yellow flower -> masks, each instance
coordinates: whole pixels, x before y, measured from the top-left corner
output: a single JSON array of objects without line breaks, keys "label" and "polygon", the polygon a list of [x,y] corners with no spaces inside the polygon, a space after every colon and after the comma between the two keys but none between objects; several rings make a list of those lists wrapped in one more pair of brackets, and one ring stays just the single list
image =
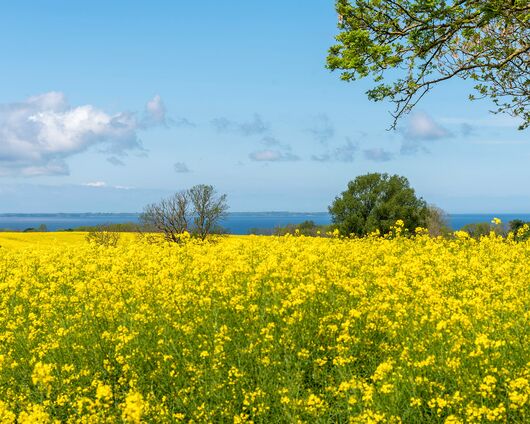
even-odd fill
[{"label": "yellow flower", "polygon": [[18,418],[17,422],[20,424],[47,424],[52,422],[51,418],[42,405],[30,405],[29,409],[21,413]]},{"label": "yellow flower", "polygon": [[112,397],[112,388],[108,385],[103,384],[99,383],[96,390],[96,399],[104,403],[110,401]]},{"label": "yellow flower", "polygon": [[15,423],[16,417],[16,416],[13,412],[9,410],[6,404],[2,401],[0,401],[0,422],[3,423],[7,424],[11,424]]},{"label": "yellow flower", "polygon": [[52,374],[54,367],[52,364],[45,364],[39,361],[35,364],[33,372],[32,377],[33,384],[37,385],[41,385],[45,387],[49,387],[50,383],[54,380],[54,376]]},{"label": "yellow flower", "polygon": [[145,407],[143,397],[140,393],[132,391],[128,393],[122,406],[122,419],[128,423],[139,424],[143,415]]}]

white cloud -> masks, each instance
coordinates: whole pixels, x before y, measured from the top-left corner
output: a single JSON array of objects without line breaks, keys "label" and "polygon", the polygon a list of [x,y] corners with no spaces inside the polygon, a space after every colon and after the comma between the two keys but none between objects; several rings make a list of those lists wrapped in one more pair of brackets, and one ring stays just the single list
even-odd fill
[{"label": "white cloud", "polygon": [[270,131],[270,125],[262,119],[259,114],[254,114],[252,121],[238,122],[230,120],[224,117],[216,118],[211,121],[211,124],[218,133],[238,133],[245,136],[250,136],[264,134]]},{"label": "white cloud", "polygon": [[450,132],[448,131],[437,123],[428,115],[426,113],[420,112],[412,115],[408,123],[408,127],[405,131],[405,136],[407,139],[418,140],[434,140],[450,136]]},{"label": "white cloud", "polygon": [[105,187],[107,186],[106,182],[102,181],[93,181],[95,182],[90,182],[83,184],[84,186],[98,188]]},{"label": "white cloud", "polygon": [[107,158],[107,161],[113,165],[116,166],[124,166],[125,164],[123,161],[118,158],[114,156],[110,156],[112,157]]},{"label": "white cloud", "polygon": [[108,153],[122,155],[129,151],[145,151],[138,136],[138,131],[165,122],[165,109],[158,95],[147,104],[144,120],[140,121],[134,113],[124,112],[109,114],[91,105],[73,107],[69,105],[63,93],[57,92],[50,92],[40,95],[31,97],[21,102],[0,105],[0,175],[23,175],[28,176],[69,174],[69,169],[64,159],[95,146]]},{"label": "white cloud", "polygon": [[146,107],[144,119],[144,125],[148,126],[157,125],[167,125],[166,116],[166,108],[160,96],[161,95],[155,95],[151,100],[147,102]]},{"label": "white cloud", "polygon": [[394,155],[394,154],[385,150],[381,148],[371,148],[373,149],[368,149],[364,150],[364,155],[366,159],[377,162],[384,162],[393,159]]},{"label": "white cloud", "polygon": [[331,162],[335,161],[348,163],[355,161],[355,156],[358,150],[358,144],[353,142],[347,137],[345,144],[337,147],[332,151],[327,152],[319,155],[312,155],[311,158],[312,160],[320,162]]},{"label": "white cloud", "polygon": [[429,151],[422,142],[427,141],[432,141],[444,138],[453,137],[452,133],[437,123],[434,119],[424,112],[420,112],[412,115],[408,122],[406,129],[402,132],[403,136],[403,141],[400,150],[401,154],[414,154],[420,151],[427,152]]},{"label": "white cloud", "polygon": [[265,162],[293,161],[299,160],[299,157],[289,152],[282,152],[278,150],[273,150],[265,149],[267,150],[262,150],[254,152],[249,155],[250,159],[254,161]]},{"label": "white cloud", "polygon": [[462,117],[443,117],[438,120],[444,124],[455,125],[466,124],[475,127],[508,128],[517,129],[520,123],[518,119],[505,114],[498,114],[494,115],[487,115],[489,116],[484,118]]},{"label": "white cloud", "polygon": [[174,165],[174,171],[178,173],[187,173],[191,172],[187,165],[183,162],[176,162]]},{"label": "white cloud", "polygon": [[335,129],[332,122],[326,114],[321,114],[313,118],[312,126],[306,130],[312,135],[315,140],[323,144],[327,143],[333,137],[335,133]]},{"label": "white cloud", "polygon": [[343,162],[353,162],[356,153],[358,149],[358,145],[350,140],[348,139],[345,144],[336,148],[334,154],[336,160]]},{"label": "white cloud", "polygon": [[332,156],[328,153],[323,153],[325,154],[316,155],[312,155],[311,158],[312,160],[320,162],[329,162],[333,160]]}]

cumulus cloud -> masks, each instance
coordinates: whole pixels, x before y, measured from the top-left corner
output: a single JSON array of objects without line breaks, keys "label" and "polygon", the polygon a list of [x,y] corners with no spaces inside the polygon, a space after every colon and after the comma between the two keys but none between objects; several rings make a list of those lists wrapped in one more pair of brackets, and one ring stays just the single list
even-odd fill
[{"label": "cumulus cloud", "polygon": [[471,126],[474,128],[517,128],[519,124],[519,120],[518,119],[505,114],[500,115],[492,115],[486,118],[458,117],[444,117],[439,119],[439,121],[445,124],[452,125],[460,125],[462,124]]},{"label": "cumulus cloud", "polygon": [[272,162],[291,161],[295,161],[300,160],[298,156],[290,152],[283,152],[279,150],[273,150],[265,149],[267,150],[262,150],[254,152],[249,155],[249,158],[254,161],[263,162]]},{"label": "cumulus cloud", "polygon": [[411,116],[404,134],[407,139],[416,140],[434,140],[450,136],[450,132],[441,126],[431,118],[428,114],[420,112]]},{"label": "cumulus cloud", "polygon": [[331,121],[328,116],[324,114],[319,114],[321,115],[316,116],[311,127],[306,130],[312,135],[315,140],[323,144],[327,143],[333,137],[335,133],[335,129]]},{"label": "cumulus cloud", "polygon": [[345,162],[352,162],[358,149],[358,145],[349,140],[348,140],[345,145],[340,146],[335,149],[334,156],[338,161]]},{"label": "cumulus cloud", "polygon": [[176,118],[178,119],[169,118],[169,123],[174,126],[179,127],[186,127],[195,128],[197,125],[193,122],[189,120],[186,118]]},{"label": "cumulus cloud", "polygon": [[178,173],[189,173],[190,171],[190,170],[184,162],[176,162],[174,165],[174,171]]},{"label": "cumulus cloud", "polygon": [[282,146],[282,144],[277,138],[270,136],[266,136],[262,138],[261,143],[267,146]]},{"label": "cumulus cloud", "polygon": [[270,130],[270,125],[264,121],[259,114],[254,114],[252,120],[243,122],[238,122],[230,120],[224,117],[216,118],[211,121],[211,124],[216,131],[220,133],[237,133],[245,136],[262,135],[266,133]]},{"label": "cumulus cloud", "polygon": [[124,166],[125,164],[123,161],[118,158],[114,156],[110,156],[112,157],[107,158],[107,161],[113,165],[116,166]]},{"label": "cumulus cloud", "polygon": [[373,149],[368,149],[364,150],[364,155],[366,159],[377,162],[382,162],[389,161],[394,158],[394,154],[385,150],[381,148],[371,148]]},{"label": "cumulus cloud", "polygon": [[400,152],[403,155],[411,155],[415,154],[419,152],[429,153],[429,150],[424,146],[417,140],[416,140],[407,139],[403,140],[401,145]]},{"label": "cumulus cloud", "polygon": [[345,144],[337,147],[333,150],[324,153],[319,155],[312,155],[311,158],[312,160],[320,162],[331,162],[335,161],[348,163],[349,162],[354,162],[356,154],[359,148],[357,143],[352,142],[349,138]]},{"label": "cumulus cloud", "polygon": [[166,114],[166,108],[164,103],[162,100],[160,95],[156,95],[150,100],[146,104],[143,125],[145,126],[162,125],[167,125]]},{"label": "cumulus cloud", "polygon": [[431,117],[427,114],[423,112],[413,114],[408,122],[407,126],[403,132],[403,141],[400,150],[401,154],[413,154],[420,151],[427,152],[429,151],[423,143],[426,141],[432,141],[453,136],[453,134],[439,124]]},{"label": "cumulus cloud", "polygon": [[90,182],[83,184],[84,186],[98,188],[106,187],[108,185],[103,181],[93,181],[95,182]]},{"label": "cumulus cloud", "polygon": [[300,158],[296,155],[292,153],[292,149],[290,145],[286,143],[283,143],[275,137],[269,135],[261,138],[260,143],[263,147],[261,150],[255,151],[249,154],[249,158],[254,161],[263,162],[298,161]]},{"label": "cumulus cloud", "polygon": [[471,136],[474,135],[475,129],[473,126],[468,123],[462,123],[460,126],[460,130],[462,135],[465,137]]},{"label": "cumulus cloud", "polygon": [[115,155],[122,155],[129,151],[145,151],[138,136],[138,131],[155,125],[161,125],[165,119],[165,109],[158,95],[148,102],[144,116],[141,120],[134,113],[124,112],[109,114],[91,105],[86,105],[73,107],[69,105],[63,93],[57,92],[51,92],[31,97],[21,102],[0,105],[0,173],[30,176],[68,174],[69,170],[65,159],[95,146],[105,152]]},{"label": "cumulus cloud", "polygon": [[333,159],[331,155],[332,154],[326,153],[318,155],[312,155],[311,158],[312,160],[320,162],[329,162]]},{"label": "cumulus cloud", "polygon": [[159,126],[188,127],[196,127],[196,124],[188,119],[183,117],[175,118],[168,117],[167,113],[167,109],[160,95],[155,95],[148,103],[147,101],[142,119],[142,125],[145,127]]}]

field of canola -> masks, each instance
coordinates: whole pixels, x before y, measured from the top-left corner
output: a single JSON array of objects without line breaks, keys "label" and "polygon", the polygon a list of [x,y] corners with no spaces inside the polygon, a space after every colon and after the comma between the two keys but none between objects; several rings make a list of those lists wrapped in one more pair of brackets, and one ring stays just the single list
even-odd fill
[{"label": "field of canola", "polygon": [[115,249],[86,244],[81,234],[0,234],[0,423],[80,422],[85,423],[196,422],[281,422],[428,423],[491,422],[525,423],[530,421],[530,242],[517,243],[491,235],[479,242],[462,237],[451,240],[433,240],[427,236],[359,239],[248,236],[223,238],[215,243],[188,242],[182,245],[152,245],[126,238]]}]

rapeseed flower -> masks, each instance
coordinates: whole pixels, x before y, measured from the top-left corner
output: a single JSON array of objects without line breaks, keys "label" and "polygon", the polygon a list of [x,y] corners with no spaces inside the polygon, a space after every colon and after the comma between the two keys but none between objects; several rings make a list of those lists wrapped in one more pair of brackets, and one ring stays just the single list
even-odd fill
[{"label": "rapeseed flower", "polygon": [[432,239],[422,229],[408,235],[398,222],[388,238],[375,234],[362,238],[332,237],[227,237],[204,243],[187,236],[177,245],[124,234],[115,248],[85,243],[83,234],[0,234],[0,396],[0,423],[88,422],[360,422],[398,423],[403,422],[526,422],[530,414],[530,342],[529,241],[521,236],[470,238],[466,232],[456,232],[454,237]]}]

